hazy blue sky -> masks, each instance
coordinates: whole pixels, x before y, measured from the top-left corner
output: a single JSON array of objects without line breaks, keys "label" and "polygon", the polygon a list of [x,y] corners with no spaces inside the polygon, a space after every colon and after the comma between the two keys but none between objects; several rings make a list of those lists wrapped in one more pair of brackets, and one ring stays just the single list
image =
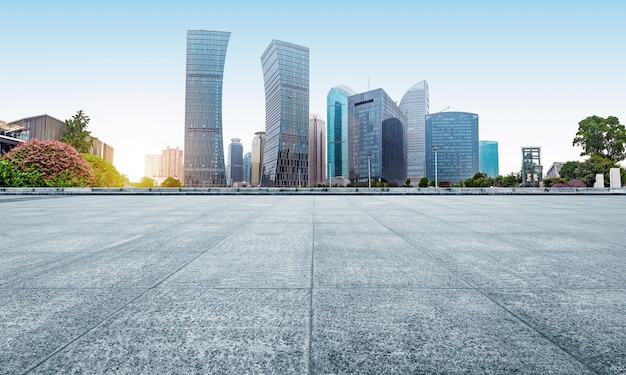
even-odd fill
[{"label": "hazy blue sky", "polygon": [[590,115],[615,115],[626,123],[626,1],[573,2],[569,1],[306,1],[37,1],[3,1],[0,6],[0,118],[8,122],[45,113],[65,121],[81,108],[91,117],[90,129],[94,135],[115,147],[115,166],[136,181],[143,175],[145,153],[157,153],[166,147],[184,146],[184,120],[186,31],[192,28],[232,32],[225,62],[223,124],[225,148],[233,137],[241,138],[247,153],[254,132],[265,129],[264,92],[260,56],[273,38],[310,47],[310,111],[326,117],[326,95],[331,87],[344,83],[356,91],[366,91],[381,87],[398,102],[409,88],[425,78],[430,86],[430,113],[445,109],[478,113],[480,139],[499,141],[501,175],[520,169],[521,146],[542,146],[542,163],[546,169],[555,161],[579,160],[580,149],[572,146],[578,121]]}]

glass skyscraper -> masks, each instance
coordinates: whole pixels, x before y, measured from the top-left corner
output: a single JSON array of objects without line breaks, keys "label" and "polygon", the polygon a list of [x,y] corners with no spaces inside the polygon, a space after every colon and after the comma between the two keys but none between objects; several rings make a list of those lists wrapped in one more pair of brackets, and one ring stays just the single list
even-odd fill
[{"label": "glass skyscraper", "polygon": [[406,132],[407,142],[407,177],[416,182],[426,175],[425,134],[425,116],[429,114],[429,91],[427,81],[421,81],[409,89],[403,97],[399,106],[401,111],[405,114],[407,122]]},{"label": "glass skyscraper", "polygon": [[266,124],[263,164],[262,186],[306,186],[308,180],[309,94],[309,49],[305,47],[283,41],[273,40],[262,55],[261,59],[265,88]]},{"label": "glass skyscraper", "polygon": [[225,58],[230,32],[198,30],[189,30],[187,34],[186,91],[185,110],[185,126],[184,175],[185,186],[192,187],[203,187],[226,186],[222,125],[222,87]]},{"label": "glass skyscraper", "polygon": [[440,112],[426,116],[426,176],[433,181],[435,177],[435,159],[433,147],[437,149],[437,176],[439,181],[454,184],[472,177],[479,169],[478,122],[478,114],[459,112]]},{"label": "glass skyscraper", "polygon": [[497,177],[499,174],[498,144],[498,142],[486,140],[480,140],[479,143],[479,170],[484,173],[489,177]]},{"label": "glass skyscraper", "polygon": [[228,185],[232,186],[236,183],[244,181],[243,158],[243,145],[239,142],[242,140],[238,138],[232,138],[228,148]]},{"label": "glass skyscraper", "polygon": [[406,120],[403,114],[393,100],[381,88],[348,97],[348,123],[349,177],[351,181],[364,182],[368,181],[368,157],[370,165],[370,176],[372,180],[399,186],[405,182],[406,176],[406,161],[405,157],[406,141],[405,132]]},{"label": "glass skyscraper", "polygon": [[328,177],[332,178],[337,176],[348,177],[348,115],[348,97],[357,94],[355,91],[344,85],[332,87],[327,96],[327,151],[329,167]]}]

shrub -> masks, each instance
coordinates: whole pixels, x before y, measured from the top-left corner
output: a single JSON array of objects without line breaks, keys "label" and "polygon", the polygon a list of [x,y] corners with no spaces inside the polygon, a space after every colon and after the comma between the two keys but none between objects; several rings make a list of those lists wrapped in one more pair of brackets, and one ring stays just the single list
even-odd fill
[{"label": "shrub", "polygon": [[81,154],[94,173],[94,180],[92,186],[97,187],[124,187],[124,181],[121,175],[113,165],[104,159],[94,155],[88,154]]},{"label": "shrub", "polygon": [[574,180],[570,180],[567,185],[570,187],[581,188],[587,187],[585,183],[583,181],[576,179],[572,179]]},{"label": "shrub", "polygon": [[22,186],[45,187],[78,187],[92,185],[94,178],[93,171],[78,152],[71,146],[55,140],[49,140],[43,141],[34,140],[20,144],[10,151],[6,157],[14,168],[10,186]]},{"label": "shrub", "polygon": [[551,187],[554,188],[565,188],[570,187],[566,184],[561,182],[559,182],[552,184]]},{"label": "shrub", "polygon": [[182,187],[182,186],[181,182],[177,179],[172,177],[168,177],[161,183],[161,187]]}]

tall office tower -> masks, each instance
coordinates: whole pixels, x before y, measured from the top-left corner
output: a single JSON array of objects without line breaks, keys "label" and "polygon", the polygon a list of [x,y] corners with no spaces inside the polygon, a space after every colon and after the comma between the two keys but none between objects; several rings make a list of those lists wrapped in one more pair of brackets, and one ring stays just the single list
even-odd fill
[{"label": "tall office tower", "polygon": [[252,161],[252,153],[250,152],[246,152],[248,153],[244,154],[243,161],[243,181],[245,181],[248,185],[251,183]]},{"label": "tall office tower", "polygon": [[144,172],[144,176],[153,179],[160,177],[160,167],[162,154],[146,154],[145,157]]},{"label": "tall office tower", "polygon": [[326,174],[325,148],[326,142],[326,124],[318,114],[311,114],[309,118],[309,152],[308,161],[309,159],[308,186],[314,186],[324,183]]},{"label": "tall office tower", "polygon": [[161,155],[160,172],[160,176],[165,177],[172,177],[178,179],[182,183],[184,178],[183,167],[183,151],[177,147],[173,149],[168,146],[165,150],[163,150]]},{"label": "tall office tower", "polygon": [[405,182],[406,176],[406,138],[405,134],[406,120],[404,115],[392,99],[381,88],[348,97],[348,123],[349,177],[351,181],[368,182],[368,172],[372,182],[378,181],[382,183],[399,186]]},{"label": "tall office tower", "polygon": [[263,173],[263,162],[265,139],[265,132],[256,132],[252,142],[252,163],[251,186],[261,186],[262,177]]},{"label": "tall office tower", "polygon": [[472,177],[479,169],[478,124],[478,114],[459,112],[440,112],[426,116],[426,176],[431,180],[435,179],[435,154],[437,159],[437,180],[454,184]]},{"label": "tall office tower", "polygon": [[499,172],[498,141],[479,140],[479,170],[484,173],[489,177],[497,177],[499,174]]},{"label": "tall office tower", "polygon": [[243,145],[239,142],[242,141],[238,138],[232,138],[230,143],[228,147],[228,164],[229,172],[228,174],[229,178],[228,185],[232,186],[236,183],[244,181],[243,174]]},{"label": "tall office tower", "polygon": [[309,49],[298,45],[277,40],[273,40],[262,55],[261,60],[265,86],[266,128],[265,148],[264,153],[262,182],[263,186],[305,186],[308,180],[308,127],[309,105]]},{"label": "tall office tower", "polygon": [[222,124],[222,87],[225,58],[230,32],[195,30],[189,30],[187,34],[186,92],[185,119],[184,176],[185,185],[189,187],[199,187],[226,186],[224,159]]},{"label": "tall office tower", "polygon": [[358,94],[350,88],[344,85],[340,85],[332,88],[327,95],[327,155],[327,159],[329,167],[328,177],[332,178],[340,176],[348,178],[348,97]]},{"label": "tall office tower", "polygon": [[400,102],[400,110],[405,114],[407,121],[407,177],[416,182],[426,175],[425,144],[425,116],[429,114],[429,91],[427,81],[424,80],[416,84],[407,91]]}]

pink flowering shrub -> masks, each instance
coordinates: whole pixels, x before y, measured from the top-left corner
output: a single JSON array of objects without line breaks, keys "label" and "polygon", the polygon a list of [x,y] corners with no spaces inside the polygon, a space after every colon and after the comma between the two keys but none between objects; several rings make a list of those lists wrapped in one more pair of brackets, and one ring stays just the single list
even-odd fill
[{"label": "pink flowering shrub", "polygon": [[586,187],[586,184],[582,181],[577,179],[573,179],[569,181],[567,185],[570,187],[578,188],[582,188]]},{"label": "pink flowering shrub", "polygon": [[16,180],[13,186],[75,187],[90,186],[94,180],[94,174],[91,168],[77,151],[70,145],[54,140],[43,141],[33,140],[22,144],[14,148],[6,155],[6,159],[12,164],[14,169],[21,178]]}]

